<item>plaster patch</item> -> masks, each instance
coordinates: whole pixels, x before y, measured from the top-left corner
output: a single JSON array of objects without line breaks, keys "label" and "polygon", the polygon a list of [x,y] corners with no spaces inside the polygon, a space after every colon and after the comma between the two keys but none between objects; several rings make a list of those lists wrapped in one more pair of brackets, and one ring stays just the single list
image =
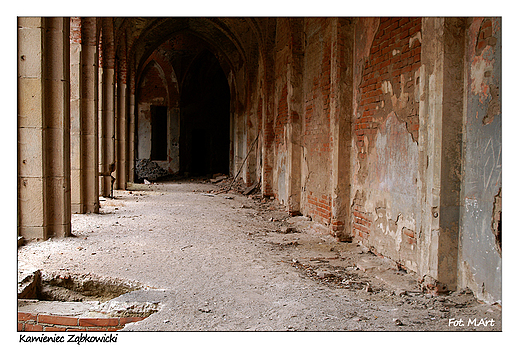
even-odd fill
[{"label": "plaster patch", "polygon": [[481,101],[482,97],[486,98],[489,92],[488,81],[491,76],[493,69],[494,60],[488,60],[481,57],[476,57],[473,61],[471,65],[471,72],[470,76],[471,82],[471,90],[473,94],[477,95],[481,95]]},{"label": "plaster patch", "polygon": [[393,90],[392,85],[390,81],[383,81],[381,85],[381,88],[384,94],[388,93],[392,95],[393,95]]},{"label": "plaster patch", "polygon": [[416,40],[420,42],[418,43],[422,43],[422,36],[420,31],[414,35],[414,36],[409,39],[409,47],[411,48]]},{"label": "plaster patch", "polygon": [[416,181],[418,169],[418,146],[413,140],[406,128],[406,123],[400,121],[393,111],[377,132],[374,151],[370,153],[369,162],[371,162],[369,180],[371,186],[380,190],[401,195],[412,197],[416,196]]}]

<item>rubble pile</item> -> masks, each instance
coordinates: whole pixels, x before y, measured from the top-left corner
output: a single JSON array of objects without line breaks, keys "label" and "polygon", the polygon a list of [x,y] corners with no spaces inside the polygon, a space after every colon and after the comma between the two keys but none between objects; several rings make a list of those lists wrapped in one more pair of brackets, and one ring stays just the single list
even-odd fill
[{"label": "rubble pile", "polygon": [[136,175],[140,181],[141,180],[155,181],[162,177],[169,175],[167,170],[164,169],[155,162],[151,160],[147,159],[138,159],[137,158],[135,168]]}]

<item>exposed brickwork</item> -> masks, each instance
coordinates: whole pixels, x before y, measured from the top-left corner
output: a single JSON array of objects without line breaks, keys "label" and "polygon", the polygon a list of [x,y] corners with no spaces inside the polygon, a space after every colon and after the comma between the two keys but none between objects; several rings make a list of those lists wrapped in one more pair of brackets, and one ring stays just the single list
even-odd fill
[{"label": "exposed brickwork", "polygon": [[403,228],[403,233],[406,237],[406,243],[408,243],[410,245],[416,245],[417,241],[415,234],[415,232],[409,229],[405,228]]},{"label": "exposed brickwork", "polygon": [[103,51],[103,68],[113,69],[115,66],[115,48],[113,28],[113,19],[107,17],[102,19],[102,23],[103,27],[102,31],[103,39],[102,49]]},{"label": "exposed brickwork", "polygon": [[82,32],[81,26],[82,22],[81,21],[81,17],[71,17],[70,20],[70,44],[74,43],[81,44],[81,30]]},{"label": "exposed brickwork", "polygon": [[119,55],[121,56],[117,58],[119,58],[116,62],[116,66],[117,76],[121,84],[126,84],[127,82],[127,60],[126,53],[127,55],[126,48],[126,34],[122,34],[120,40],[120,44],[119,46],[120,50]]},{"label": "exposed brickwork", "polygon": [[65,331],[99,331],[108,332],[117,331],[123,328],[126,324],[140,321],[146,318],[144,317],[121,317],[91,318],[63,316],[41,314],[34,314],[22,312],[18,312],[18,322],[17,327],[18,331],[32,331],[41,332],[52,331],[56,332]]},{"label": "exposed brickwork", "polygon": [[[304,94],[303,98],[304,108],[302,131],[303,142],[306,148],[307,156],[307,166],[309,170],[309,179],[303,184],[306,189],[304,197],[307,202],[303,205],[307,208],[307,214],[327,226],[331,224],[332,214],[331,210],[330,183],[324,179],[330,179],[330,164],[332,145],[330,105],[331,89],[331,64],[333,39],[331,30],[332,20],[327,18],[305,18],[306,44],[304,63]],[[337,220],[333,220],[336,226],[341,224]]]},{"label": "exposed brickwork", "polygon": [[81,17],[81,38],[84,45],[92,46],[96,46],[98,42],[97,34],[98,19],[94,17]]},{"label": "exposed brickwork", "polygon": [[493,22],[491,18],[487,18],[482,21],[479,31],[477,40],[475,48],[475,52],[477,56],[481,55],[486,46],[495,46],[497,41],[493,36]]},{"label": "exposed brickwork", "polygon": [[354,210],[352,211],[353,219],[352,228],[352,232],[355,237],[359,237],[363,241],[367,241],[373,221],[371,219],[369,213],[363,212],[359,206],[355,206]]},{"label": "exposed brickwork", "polygon": [[314,196],[311,191],[307,196],[307,201],[310,207],[309,214],[314,218],[318,219],[320,222],[328,225],[331,221],[331,200],[329,195]]},{"label": "exposed brickwork", "polygon": [[[367,158],[366,140],[370,146],[374,144],[376,134],[382,120],[388,113],[391,104],[384,96],[384,92],[387,88],[383,85],[385,81],[390,82],[394,94],[399,97],[403,92],[413,89],[415,82],[413,78],[415,72],[421,67],[421,42],[420,38],[421,24],[421,18],[382,18],[379,27],[372,44],[369,57],[364,66],[362,80],[360,86],[361,97],[359,105],[358,118],[354,120],[354,131],[358,148],[358,159],[363,160]],[[406,111],[398,111],[398,117],[406,121],[408,130],[414,139],[418,140],[419,123],[418,108],[411,97],[406,105]]]},{"label": "exposed brickwork", "polygon": [[152,103],[159,105],[166,105],[167,99],[168,101],[166,87],[160,71],[152,62],[147,68],[144,73],[140,84],[138,92],[139,96],[139,101],[144,102]]},{"label": "exposed brickwork", "polygon": [[104,49],[103,44],[104,39],[103,36],[103,31],[101,31],[101,32],[98,43],[98,64],[99,68],[103,68],[103,58],[104,60],[103,49]]},{"label": "exposed brickwork", "polygon": [[[367,178],[368,170],[368,157],[375,144],[377,134],[389,115],[394,113],[399,120],[406,123],[406,129],[414,141],[418,142],[419,130],[419,105],[415,98],[417,86],[419,82],[417,73],[421,66],[422,28],[422,18],[381,18],[362,71],[360,84],[358,105],[353,122],[353,135],[357,152],[357,157],[361,168],[357,175],[360,182]],[[372,221],[362,200],[352,207],[352,235],[366,241],[372,229]],[[408,244],[415,244],[416,237],[405,236]]]}]

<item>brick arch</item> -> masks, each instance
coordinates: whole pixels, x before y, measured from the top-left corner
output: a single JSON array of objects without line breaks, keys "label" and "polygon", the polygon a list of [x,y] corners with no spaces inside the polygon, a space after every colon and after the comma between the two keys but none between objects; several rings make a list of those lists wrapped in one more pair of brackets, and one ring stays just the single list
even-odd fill
[{"label": "brick arch", "polygon": [[[138,78],[137,91],[137,103],[144,102],[151,102],[153,99],[162,98],[164,99],[163,105],[168,105],[168,86],[164,72],[161,66],[154,60],[150,60],[141,73]],[[163,93],[160,88],[165,88],[166,91]]]},{"label": "brick arch", "polygon": [[138,80],[140,80],[146,72],[150,65],[150,64],[155,65],[159,69],[160,69],[164,84],[167,88],[167,106],[175,108],[179,108],[179,103],[180,95],[179,86],[178,82],[177,75],[172,66],[165,58],[165,57],[156,51],[149,56],[145,62],[143,70],[138,73]]}]

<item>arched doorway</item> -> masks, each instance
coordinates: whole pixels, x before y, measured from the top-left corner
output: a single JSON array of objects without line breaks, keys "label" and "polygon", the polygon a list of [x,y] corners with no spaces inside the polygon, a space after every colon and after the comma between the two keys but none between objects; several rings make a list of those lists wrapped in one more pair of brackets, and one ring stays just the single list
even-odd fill
[{"label": "arched doorway", "polygon": [[229,148],[230,138],[229,134],[230,116],[230,89],[225,75],[216,57],[208,50],[203,50],[193,61],[184,78],[181,90],[180,107],[180,172],[195,176],[202,176],[219,173],[227,174],[229,170]]}]

